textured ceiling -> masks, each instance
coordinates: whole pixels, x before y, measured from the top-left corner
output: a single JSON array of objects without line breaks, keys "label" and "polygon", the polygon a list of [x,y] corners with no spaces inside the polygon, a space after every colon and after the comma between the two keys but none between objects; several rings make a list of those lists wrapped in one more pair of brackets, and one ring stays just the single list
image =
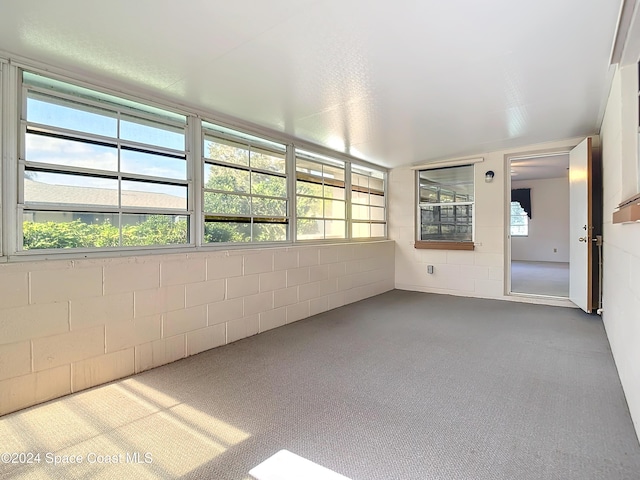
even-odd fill
[{"label": "textured ceiling", "polygon": [[390,167],[597,133],[609,85],[609,60],[620,4],[620,0],[539,0],[531,3],[508,0],[403,0],[387,1],[343,0],[182,0],[111,0],[107,2],[20,0],[0,0],[0,51],[59,67],[129,90],[140,91],[187,106],[224,114]]},{"label": "textured ceiling", "polygon": [[521,158],[514,158],[511,162],[511,181],[533,180],[560,178],[567,178],[567,186],[568,184],[569,154],[560,154],[558,155],[549,155],[537,157]]}]

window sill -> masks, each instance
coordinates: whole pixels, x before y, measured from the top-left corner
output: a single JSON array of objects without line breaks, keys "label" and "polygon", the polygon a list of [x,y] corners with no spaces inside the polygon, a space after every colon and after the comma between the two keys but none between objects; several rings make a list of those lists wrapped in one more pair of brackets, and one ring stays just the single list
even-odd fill
[{"label": "window sill", "polygon": [[618,206],[618,210],[613,213],[613,224],[626,223],[630,223],[640,221],[640,194],[638,194],[624,201]]},{"label": "window sill", "polygon": [[474,243],[472,242],[436,241],[415,241],[414,248],[419,249],[431,249],[454,250],[474,250]]}]

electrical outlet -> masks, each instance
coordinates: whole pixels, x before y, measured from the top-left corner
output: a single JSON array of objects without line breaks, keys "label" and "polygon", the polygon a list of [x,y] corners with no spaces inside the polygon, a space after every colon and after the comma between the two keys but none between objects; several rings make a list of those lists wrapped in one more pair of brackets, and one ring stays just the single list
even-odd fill
[{"label": "electrical outlet", "polygon": [[557,253],[557,248],[554,248],[553,251],[555,253]]},{"label": "electrical outlet", "polygon": [[432,265],[428,265],[427,268],[427,273],[429,274],[433,274],[434,272],[434,266]]}]

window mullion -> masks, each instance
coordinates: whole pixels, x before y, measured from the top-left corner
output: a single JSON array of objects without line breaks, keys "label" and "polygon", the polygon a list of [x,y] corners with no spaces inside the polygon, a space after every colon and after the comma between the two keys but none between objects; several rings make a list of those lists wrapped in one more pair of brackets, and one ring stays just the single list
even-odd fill
[{"label": "window mullion", "polygon": [[295,153],[295,148],[293,144],[288,144],[286,150],[286,154],[285,158],[286,162],[287,181],[288,193],[288,206],[289,226],[288,239],[292,242],[297,242],[297,175]]},{"label": "window mullion", "polygon": [[351,163],[346,161],[345,166],[345,213],[346,229],[345,234],[347,239],[352,240],[352,202],[351,204],[352,196],[352,188],[351,167]]},{"label": "window mullion", "polygon": [[19,159],[24,157],[24,142],[19,140],[24,135],[20,135],[21,125],[18,121],[24,114],[26,103],[26,99],[21,103],[19,99],[24,97],[20,97],[21,87],[20,74],[18,68],[10,64],[4,64],[2,70],[2,115],[2,161],[4,162],[2,180],[2,199],[0,203],[4,208],[2,218],[2,254],[9,255],[17,252],[21,243],[21,229],[18,222],[21,218],[21,208],[18,202],[19,194],[19,182],[17,181],[20,169]]},{"label": "window mullion", "polygon": [[194,115],[187,116],[186,135],[186,144],[187,178],[190,183],[188,190],[187,206],[189,223],[189,244],[197,246],[202,246],[204,237],[204,216],[203,212],[204,198],[203,171],[204,173],[203,150],[203,137],[200,118]]}]

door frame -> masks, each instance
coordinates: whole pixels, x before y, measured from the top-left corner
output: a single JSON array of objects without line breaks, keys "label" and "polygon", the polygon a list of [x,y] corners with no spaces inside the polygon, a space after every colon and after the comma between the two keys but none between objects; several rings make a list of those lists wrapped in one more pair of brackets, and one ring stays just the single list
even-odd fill
[{"label": "door frame", "polygon": [[510,229],[511,217],[510,213],[511,185],[511,160],[543,157],[569,154],[572,149],[583,140],[580,140],[575,143],[571,143],[564,147],[560,147],[551,149],[508,153],[504,155],[505,189],[504,214],[504,236],[505,246],[504,250],[505,254],[504,263],[504,295],[510,297],[518,297],[522,299],[537,299],[551,302],[547,304],[558,305],[558,302],[577,308],[567,297],[561,297],[528,293],[512,292],[511,289],[511,240]]}]

